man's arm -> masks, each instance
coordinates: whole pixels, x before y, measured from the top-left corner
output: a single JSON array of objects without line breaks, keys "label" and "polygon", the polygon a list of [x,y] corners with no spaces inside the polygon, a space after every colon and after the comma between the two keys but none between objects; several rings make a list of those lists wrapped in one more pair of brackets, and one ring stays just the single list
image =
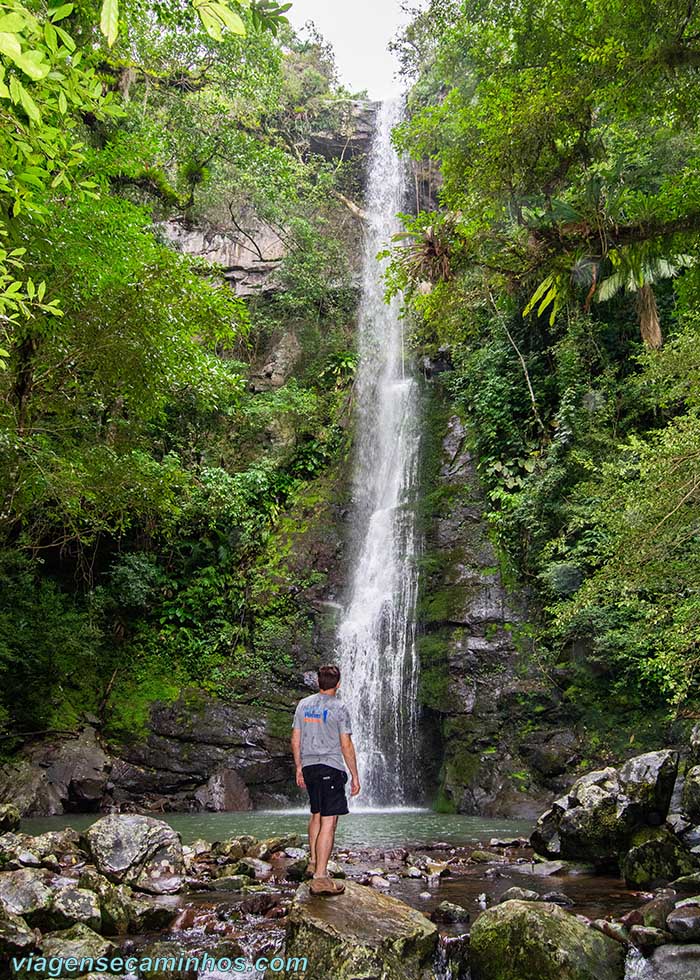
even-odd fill
[{"label": "man's arm", "polygon": [[291,747],[294,759],[296,770],[296,783],[301,789],[305,788],[305,783],[302,770],[301,759],[301,733],[300,729],[296,728],[292,730],[291,743]]},{"label": "man's arm", "polygon": [[342,754],[351,776],[351,796],[357,796],[361,788],[358,772],[355,750],[351,735],[349,733],[340,735],[340,744]]}]

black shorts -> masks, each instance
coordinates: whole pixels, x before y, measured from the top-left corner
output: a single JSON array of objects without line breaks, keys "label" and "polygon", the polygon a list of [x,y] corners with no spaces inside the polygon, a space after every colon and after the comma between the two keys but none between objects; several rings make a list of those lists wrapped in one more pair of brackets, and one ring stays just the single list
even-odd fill
[{"label": "black shorts", "polygon": [[316,764],[303,767],[302,771],[309,796],[311,813],[318,813],[322,816],[342,815],[349,813],[345,791],[345,786],[348,777],[346,772],[323,764]]}]

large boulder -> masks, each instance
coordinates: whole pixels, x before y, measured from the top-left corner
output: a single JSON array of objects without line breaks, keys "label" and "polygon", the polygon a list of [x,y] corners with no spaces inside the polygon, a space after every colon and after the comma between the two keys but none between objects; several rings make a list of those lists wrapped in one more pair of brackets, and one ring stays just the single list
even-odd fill
[{"label": "large boulder", "polygon": [[591,928],[554,904],[509,901],[487,910],[475,922],[471,930],[470,951],[471,972],[473,980],[622,980],[624,973],[625,950],[622,944]]},{"label": "large boulder", "polygon": [[52,784],[61,787],[61,795],[66,804],[84,811],[97,809],[104,794],[109,772],[111,761],[101,746],[94,728],[86,726],[76,738],[61,743],[54,754],[48,758],[47,780]]},{"label": "large boulder", "polygon": [[30,928],[22,917],[0,910],[0,963],[12,955],[29,951],[36,946],[39,936],[37,931]]},{"label": "large boulder", "polygon": [[167,823],[145,816],[131,814],[127,815],[108,815],[95,822],[87,831],[86,838],[90,853],[97,870],[114,883],[131,885],[138,890],[155,894],[165,894],[179,891],[183,883],[184,861],[180,837]]},{"label": "large boulder", "polygon": [[306,883],[299,887],[288,918],[285,955],[307,959],[307,970],[289,971],[283,976],[300,980],[311,977],[315,980],[352,980],[359,977],[380,977],[384,980],[433,980],[432,964],[437,942],[437,927],[415,909],[392,897],[348,881],[343,894],[329,898],[311,894]]},{"label": "large boulder", "polygon": [[101,930],[102,922],[100,904],[96,895],[91,891],[71,884],[57,891],[53,899],[51,916],[55,928],[69,927],[81,923],[97,931]]},{"label": "large boulder", "polygon": [[[62,966],[60,974],[53,972],[51,976],[75,976],[75,969],[72,969],[73,961],[80,963],[87,961],[96,964],[98,960],[112,956],[115,951],[114,945],[83,924],[78,924],[66,930],[46,934],[42,939],[40,945],[42,956]],[[27,977],[37,977],[37,972],[27,973]]]},{"label": "large boulder", "polygon": [[0,908],[6,913],[22,916],[29,925],[44,928],[51,925],[52,919],[51,913],[57,879],[55,875],[46,869],[26,869],[0,873]]},{"label": "large boulder", "polygon": [[569,805],[562,815],[559,822],[558,831],[561,842],[561,856],[567,859],[589,861],[601,865],[617,863],[618,853],[625,850],[631,835],[640,825],[639,810],[623,795],[616,770],[609,768],[583,776],[573,785],[568,795]]},{"label": "large boulder", "polygon": [[641,962],[641,968],[636,972],[630,972],[629,977],[637,977],[641,980],[694,980],[700,976],[700,944],[683,944],[669,943],[655,949],[648,959],[635,958],[636,962],[632,970]]},{"label": "large boulder", "polygon": [[631,847],[622,857],[620,863],[621,872],[627,884],[634,888],[650,887],[692,873],[698,869],[698,860],[681,846],[677,838],[665,828],[647,828],[636,833],[631,840]]},{"label": "large boulder", "polygon": [[241,777],[232,769],[224,768],[211,776],[206,783],[195,792],[195,798],[203,809],[217,812],[226,811],[242,811],[252,809],[252,804],[247,786]]},{"label": "large boulder", "polygon": [[646,753],[628,760],[619,771],[611,767],[587,774],[576,781],[566,795],[557,800],[539,819],[530,840],[536,851],[549,857],[562,857],[570,860],[589,861],[601,866],[618,864],[620,855],[629,849],[633,835],[641,828],[660,825],[667,815],[678,770],[678,754],[669,750]]},{"label": "large boulder", "polygon": [[693,822],[700,822],[700,765],[692,768],[687,772],[683,789],[682,802],[683,810]]},{"label": "large boulder", "polygon": [[0,767],[0,799],[13,800],[22,815],[55,815],[70,810],[93,811],[98,809],[105,791],[112,760],[104,751],[92,726],[86,725],[75,737],[38,743],[27,748],[19,760]]},{"label": "large boulder", "polygon": [[648,824],[657,825],[662,823],[668,812],[678,772],[679,756],[677,752],[669,750],[644,753],[630,759],[620,769],[619,778],[623,793],[631,801],[640,807],[640,815]]},{"label": "large boulder", "polygon": [[137,911],[132,896],[131,889],[125,885],[115,885],[102,875],[94,867],[86,867],[81,873],[78,883],[80,888],[93,893],[98,903],[101,917],[101,931],[108,935],[123,934],[128,933],[130,924],[137,918]]}]

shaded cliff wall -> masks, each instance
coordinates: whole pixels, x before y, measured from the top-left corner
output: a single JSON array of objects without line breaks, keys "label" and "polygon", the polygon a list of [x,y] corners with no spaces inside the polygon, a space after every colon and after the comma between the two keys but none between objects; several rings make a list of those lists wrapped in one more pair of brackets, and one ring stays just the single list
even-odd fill
[{"label": "shaded cliff wall", "polygon": [[577,759],[578,737],[567,727],[556,689],[537,670],[523,595],[509,589],[488,534],[484,503],[465,421],[455,414],[438,379],[428,385],[423,470],[422,518],[424,542],[420,584],[419,611],[421,674],[420,692],[428,767],[436,777],[431,790],[438,809],[483,815],[530,816],[558,789],[567,767]]}]

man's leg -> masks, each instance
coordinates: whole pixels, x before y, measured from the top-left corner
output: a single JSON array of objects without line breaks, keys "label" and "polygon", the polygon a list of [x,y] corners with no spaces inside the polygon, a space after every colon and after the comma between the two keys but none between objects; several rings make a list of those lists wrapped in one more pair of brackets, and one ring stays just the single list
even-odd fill
[{"label": "man's leg", "polygon": [[309,863],[311,866],[308,870],[315,873],[317,858],[317,841],[321,825],[321,818],[320,813],[312,813],[309,822],[308,830],[310,853],[310,858]]},{"label": "man's leg", "polygon": [[338,817],[336,814],[335,816],[324,816],[320,817],[320,828],[317,835],[315,848],[316,866],[314,877],[319,878],[328,877],[327,864],[333,849],[335,833]]}]

